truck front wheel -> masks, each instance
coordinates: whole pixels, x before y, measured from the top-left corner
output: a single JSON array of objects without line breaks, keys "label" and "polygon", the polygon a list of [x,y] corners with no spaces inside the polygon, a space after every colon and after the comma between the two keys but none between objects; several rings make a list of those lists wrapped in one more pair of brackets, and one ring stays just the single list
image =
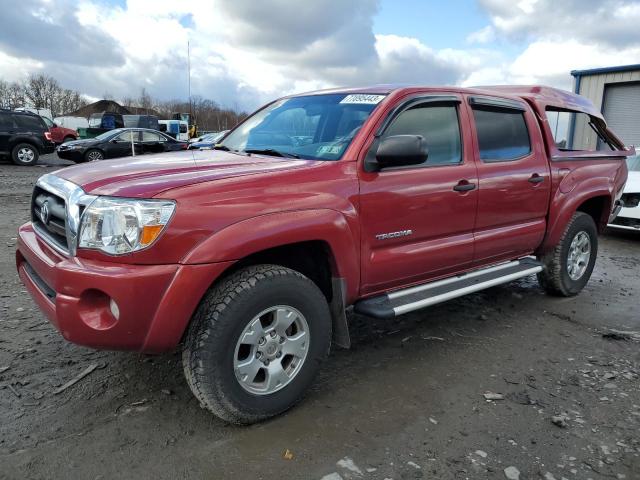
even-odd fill
[{"label": "truck front wheel", "polygon": [[581,212],[576,212],[570,221],[560,241],[553,250],[541,258],[545,269],[538,274],[539,283],[549,294],[567,297],[577,295],[584,287],[590,278],[595,264],[598,247],[597,229],[593,218],[588,214]]},{"label": "truck front wheel", "polygon": [[295,404],[309,387],[329,352],[331,337],[330,311],[325,297],[313,282],[299,272],[276,265],[258,265],[239,270],[212,288],[205,296],[195,314],[186,336],[182,358],[186,378],[194,394],[201,404],[222,419],[231,423],[249,424],[280,414]]}]

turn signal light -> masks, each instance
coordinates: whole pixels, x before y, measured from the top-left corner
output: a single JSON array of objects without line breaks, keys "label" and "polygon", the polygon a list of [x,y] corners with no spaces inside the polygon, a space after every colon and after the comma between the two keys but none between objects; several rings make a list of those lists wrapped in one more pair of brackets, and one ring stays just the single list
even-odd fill
[{"label": "turn signal light", "polygon": [[154,242],[161,232],[164,226],[165,225],[149,225],[143,227],[140,237],[140,245],[144,246],[148,245]]}]

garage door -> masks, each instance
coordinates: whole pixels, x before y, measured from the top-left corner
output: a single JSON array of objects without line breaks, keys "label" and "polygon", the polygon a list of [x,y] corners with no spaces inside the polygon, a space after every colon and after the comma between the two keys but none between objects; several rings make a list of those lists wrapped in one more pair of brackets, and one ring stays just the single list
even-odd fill
[{"label": "garage door", "polygon": [[604,116],[612,130],[623,140],[626,145],[631,145],[640,146],[640,83],[622,83],[620,84],[610,84],[605,87],[604,106]]}]

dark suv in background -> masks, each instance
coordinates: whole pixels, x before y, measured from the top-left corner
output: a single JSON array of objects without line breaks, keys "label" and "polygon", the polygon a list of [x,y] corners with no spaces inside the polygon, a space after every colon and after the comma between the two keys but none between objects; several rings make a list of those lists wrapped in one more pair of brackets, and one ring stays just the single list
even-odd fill
[{"label": "dark suv in background", "polygon": [[0,156],[9,156],[16,165],[30,166],[36,164],[40,155],[53,152],[55,147],[48,127],[40,116],[26,112],[17,112],[0,109]]}]

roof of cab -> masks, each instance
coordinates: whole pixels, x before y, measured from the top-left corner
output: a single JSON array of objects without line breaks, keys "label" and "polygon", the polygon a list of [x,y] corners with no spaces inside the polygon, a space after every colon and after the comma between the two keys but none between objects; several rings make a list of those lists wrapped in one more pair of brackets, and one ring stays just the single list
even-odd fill
[{"label": "roof of cab", "polygon": [[389,94],[405,90],[423,89],[428,90],[442,90],[448,92],[482,95],[502,95],[513,98],[519,98],[543,106],[542,111],[546,105],[562,109],[573,110],[583,112],[598,118],[603,119],[602,114],[587,98],[571,92],[552,87],[535,85],[504,85],[469,87],[432,86],[408,84],[381,84],[360,87],[340,88],[334,88],[303,93],[298,95],[337,94]]}]

